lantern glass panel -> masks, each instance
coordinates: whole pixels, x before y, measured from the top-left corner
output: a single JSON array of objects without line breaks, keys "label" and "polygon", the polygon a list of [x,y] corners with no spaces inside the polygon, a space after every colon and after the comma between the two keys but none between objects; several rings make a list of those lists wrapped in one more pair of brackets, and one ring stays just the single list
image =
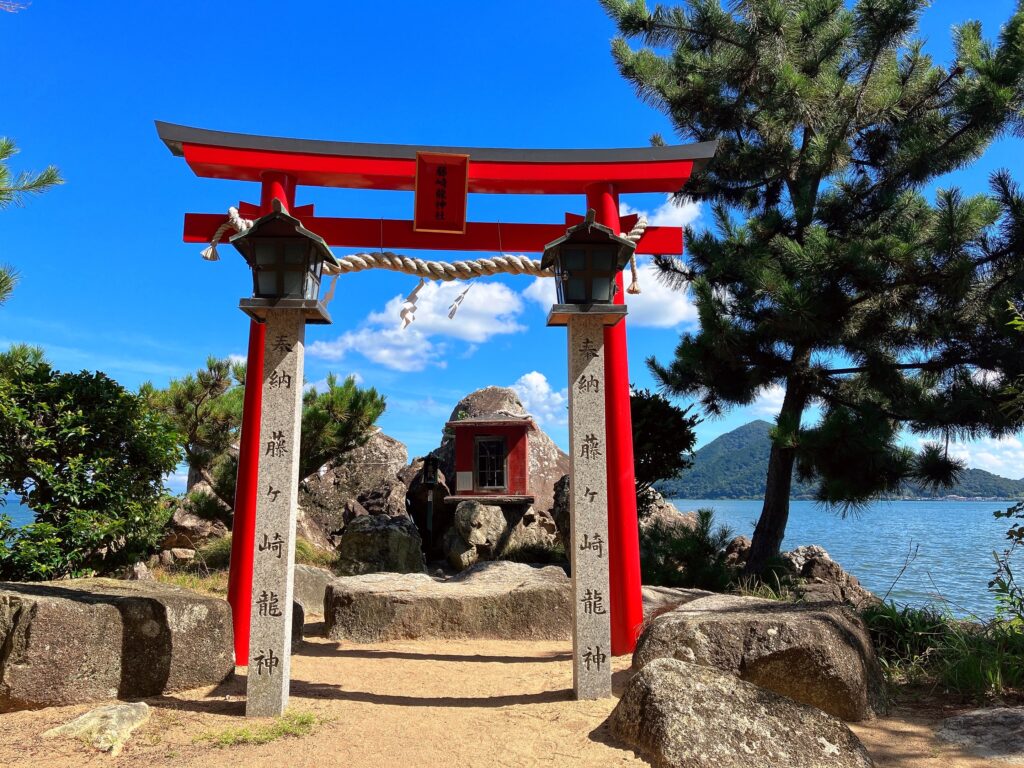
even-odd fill
[{"label": "lantern glass panel", "polygon": [[586,269],[586,249],[578,247],[562,248],[561,258],[563,263],[563,269],[573,272],[579,272]]},{"label": "lantern glass panel", "polygon": [[565,301],[569,303],[582,303],[587,301],[586,284],[586,280],[581,277],[570,277],[566,282]]},{"label": "lantern glass panel", "polygon": [[296,240],[285,242],[285,263],[290,265],[303,264],[309,249],[308,244],[302,240]]},{"label": "lantern glass panel", "polygon": [[608,276],[597,275],[592,278],[592,300],[600,302],[610,302],[612,299],[612,281]]},{"label": "lantern glass panel", "polygon": [[257,272],[257,296],[274,296],[277,292],[277,284],[276,286],[277,273],[272,269],[264,268]]},{"label": "lantern glass panel", "polygon": [[257,240],[253,248],[256,266],[270,266],[277,263],[279,255],[279,247],[277,243],[265,240],[261,241]]},{"label": "lantern glass panel", "polygon": [[302,296],[303,280],[304,272],[292,270],[282,271],[283,281],[283,295],[288,296]]},{"label": "lantern glass panel", "polygon": [[592,252],[592,269],[601,272],[612,272],[614,265],[614,255],[610,250],[603,248],[597,249],[596,247]]}]

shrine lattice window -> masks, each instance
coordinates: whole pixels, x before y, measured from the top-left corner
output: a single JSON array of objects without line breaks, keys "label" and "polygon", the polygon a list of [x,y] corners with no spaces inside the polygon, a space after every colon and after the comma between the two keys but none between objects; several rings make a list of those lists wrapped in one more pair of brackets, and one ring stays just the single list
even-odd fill
[{"label": "shrine lattice window", "polygon": [[504,438],[480,437],[476,439],[476,486],[480,489],[504,489],[506,485],[506,461],[505,442]]}]

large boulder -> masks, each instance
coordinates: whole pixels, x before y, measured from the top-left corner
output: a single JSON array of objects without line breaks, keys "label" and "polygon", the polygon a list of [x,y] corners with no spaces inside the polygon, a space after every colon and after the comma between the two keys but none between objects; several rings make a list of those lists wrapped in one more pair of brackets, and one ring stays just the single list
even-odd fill
[{"label": "large boulder", "polygon": [[570,533],[570,502],[569,498],[570,488],[570,475],[566,474],[557,481],[554,487],[553,504],[551,510],[551,515],[557,529],[559,538],[567,550],[569,549]]},{"label": "large boulder", "polygon": [[845,724],[815,708],[801,704],[717,670],[672,659],[659,659],[644,667],[630,681],[608,721],[612,735],[633,747],[658,768],[868,768],[874,765],[864,746]]},{"label": "large boulder", "polygon": [[448,580],[438,579],[425,574],[377,574],[336,579],[328,586],[325,610],[325,631],[331,639],[370,642],[423,638],[490,638],[510,640],[565,639],[571,636],[572,603],[570,582],[563,569],[553,566],[541,567],[509,562],[480,563]]},{"label": "large boulder", "polygon": [[[528,434],[528,493],[534,497],[534,507],[541,511],[550,511],[554,503],[554,489],[556,482],[570,471],[569,457],[542,430],[538,429]],[[529,415],[513,389],[493,386],[478,390],[466,396],[454,408],[449,420],[490,416],[502,416],[523,417]],[[432,453],[438,457],[441,470],[446,477],[454,477],[454,439],[448,434],[444,434],[440,447]]]},{"label": "large boulder", "polygon": [[673,658],[723,670],[745,680],[848,721],[860,721],[886,711],[882,675],[868,631],[858,616],[838,605],[808,605],[726,595],[713,595],[688,602],[651,620],[642,633],[633,656],[634,666],[639,669],[659,658]]},{"label": "large boulder", "polygon": [[352,501],[371,512],[382,511],[386,514],[405,514],[405,484],[398,479],[398,474],[406,467],[408,455],[405,445],[377,429],[364,444],[345,454],[341,460],[329,462],[300,483],[298,499],[309,525],[317,527],[327,539],[337,536],[353,516]]},{"label": "large boulder", "polygon": [[799,547],[791,551],[783,553],[782,557],[796,583],[794,589],[797,598],[807,603],[846,603],[859,610],[880,602],[876,596],[861,586],[858,579],[844,570],[829,554],[824,548],[814,545]]},{"label": "large boulder", "polygon": [[1024,765],[1024,706],[1010,707],[994,707],[969,711],[943,720],[936,734],[940,739],[961,745],[968,752],[991,760],[993,764],[1010,765]]},{"label": "large boulder", "polygon": [[166,527],[163,540],[158,547],[163,550],[168,550],[178,548],[185,548],[195,550],[212,539],[221,538],[227,535],[229,529],[222,521],[203,518],[188,510],[187,505],[177,507]]},{"label": "large boulder", "polygon": [[0,583],[0,711],[74,704],[115,698],[137,699],[219,683],[234,672],[234,655],[230,606],[223,600],[154,581],[125,581],[106,579],[85,579],[42,583]]},{"label": "large boulder", "polygon": [[323,614],[326,589],[328,585],[335,577],[333,573],[326,569],[310,565],[296,564],[294,568],[294,578],[293,599],[303,607],[305,614]]},{"label": "large boulder", "polygon": [[502,559],[507,555],[519,560],[531,555],[540,557],[547,552],[546,561],[550,561],[558,541],[557,529],[550,513],[538,511],[531,506],[508,503],[497,505],[474,501],[462,501],[456,507],[452,524],[442,540],[443,553],[451,566],[459,571],[479,561]]},{"label": "large boulder", "polygon": [[423,571],[425,566],[421,545],[422,541],[414,523],[407,517],[393,517],[385,515],[368,515],[355,518],[342,531],[338,547],[338,560],[336,568],[342,575],[354,575],[381,572],[413,573]]}]

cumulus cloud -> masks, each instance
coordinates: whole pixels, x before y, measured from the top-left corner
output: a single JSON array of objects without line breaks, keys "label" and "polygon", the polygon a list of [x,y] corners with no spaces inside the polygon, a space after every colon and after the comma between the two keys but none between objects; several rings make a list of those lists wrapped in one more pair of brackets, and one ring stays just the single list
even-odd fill
[{"label": "cumulus cloud", "polygon": [[[497,335],[512,334],[526,330],[517,320],[524,308],[522,297],[504,284],[477,280],[472,283],[453,319],[448,318],[449,309],[458,295],[468,288],[465,282],[427,282],[418,293],[413,324],[403,330],[400,315],[405,295],[398,295],[389,300],[381,311],[371,313],[356,330],[346,332],[333,341],[316,341],[307,350],[310,355],[331,361],[339,361],[353,351],[386,368],[403,372],[421,371],[429,367],[445,368],[445,357],[450,351],[468,355],[475,351],[477,345]],[[446,338],[463,342],[457,345],[447,342]]]},{"label": "cumulus cloud", "polygon": [[675,204],[672,194],[667,194],[663,203],[652,211],[646,211],[634,208],[624,202],[620,203],[620,215],[624,216],[634,214],[641,214],[647,217],[649,224],[659,226],[667,226],[684,227],[691,224],[699,218],[701,213],[701,204],[691,200],[686,200],[681,204]]},{"label": "cumulus cloud", "polygon": [[785,395],[785,387],[777,385],[771,385],[763,390],[751,407],[758,415],[774,417],[777,416],[781,409]]},{"label": "cumulus cloud", "polygon": [[525,408],[541,426],[564,425],[568,423],[568,392],[566,387],[556,391],[551,386],[545,375],[536,370],[522,375],[511,387],[515,391]]},{"label": "cumulus cloud", "polygon": [[[1013,479],[1024,479],[1024,444],[1019,437],[1010,436],[999,438],[986,438],[964,443],[950,443],[949,454],[963,460],[969,467],[985,470],[994,474]],[[926,438],[917,438],[918,447],[933,440]]]},{"label": "cumulus cloud", "polygon": [[[649,257],[639,257],[638,262],[638,278],[641,294],[627,294],[626,299],[629,311],[627,324],[637,327],[666,328],[696,325],[697,311],[685,292],[672,289],[658,280],[658,271]],[[551,278],[535,278],[522,293],[525,298],[534,302],[546,313],[556,301],[555,284]],[[628,272],[623,276],[627,287],[630,279]]]}]

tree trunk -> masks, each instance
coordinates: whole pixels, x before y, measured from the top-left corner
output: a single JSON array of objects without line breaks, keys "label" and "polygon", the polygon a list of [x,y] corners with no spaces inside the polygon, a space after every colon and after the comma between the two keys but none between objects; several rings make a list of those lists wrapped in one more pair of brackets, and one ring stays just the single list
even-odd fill
[{"label": "tree trunk", "polygon": [[[770,560],[779,554],[788,519],[793,470],[796,456],[795,447],[781,446],[773,441],[769,459],[763,508],[754,532],[745,572],[758,577],[763,574]],[[806,405],[806,397],[797,383],[790,379],[787,383],[786,395],[779,416],[780,423],[793,425],[793,429],[798,430],[802,414]]]}]

